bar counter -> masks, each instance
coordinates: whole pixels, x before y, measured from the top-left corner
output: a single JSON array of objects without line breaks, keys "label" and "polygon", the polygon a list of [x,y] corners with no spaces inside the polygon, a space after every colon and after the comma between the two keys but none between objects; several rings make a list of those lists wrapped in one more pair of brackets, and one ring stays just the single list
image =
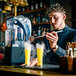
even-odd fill
[{"label": "bar counter", "polygon": [[[68,76],[69,74],[65,74],[63,72],[63,74],[59,72],[50,71],[42,70],[29,69],[21,68],[17,68],[14,66],[12,66],[0,65],[0,74],[3,76],[3,75],[16,76],[14,75],[21,76],[40,76],[38,75],[46,76],[50,76],[54,75],[57,76],[55,75],[60,76],[62,75],[63,76],[65,75]],[[72,75],[74,74],[70,74],[71,75]]]}]

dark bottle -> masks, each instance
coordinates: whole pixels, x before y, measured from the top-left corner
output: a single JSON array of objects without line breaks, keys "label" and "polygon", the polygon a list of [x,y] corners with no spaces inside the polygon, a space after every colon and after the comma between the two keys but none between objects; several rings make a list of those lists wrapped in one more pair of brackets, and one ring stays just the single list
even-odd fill
[{"label": "dark bottle", "polygon": [[41,36],[43,34],[44,30],[44,28],[41,28]]},{"label": "dark bottle", "polygon": [[41,17],[39,13],[38,15],[38,23],[42,22],[41,21]]},{"label": "dark bottle", "polygon": [[44,4],[44,8],[46,8],[47,7],[45,2]]},{"label": "dark bottle", "polygon": [[29,6],[26,6],[26,11],[29,11]]},{"label": "dark bottle", "polygon": [[22,12],[22,7],[20,5],[18,8],[19,13],[20,12]]},{"label": "dark bottle", "polygon": [[46,28],[44,28],[42,35],[45,35],[46,33]]},{"label": "dark bottle", "polygon": [[68,57],[69,53],[70,42],[67,42],[66,49],[66,54]]},{"label": "dark bottle", "polygon": [[33,23],[33,15],[30,16],[31,23]]},{"label": "dark bottle", "polygon": [[44,18],[42,14],[41,17],[41,22],[44,22]]}]

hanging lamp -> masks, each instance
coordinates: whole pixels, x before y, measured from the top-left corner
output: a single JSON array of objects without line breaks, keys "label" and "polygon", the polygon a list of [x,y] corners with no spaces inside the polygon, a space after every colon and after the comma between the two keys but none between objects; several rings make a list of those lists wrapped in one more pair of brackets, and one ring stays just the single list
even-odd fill
[{"label": "hanging lamp", "polygon": [[8,0],[6,1],[14,5],[15,15],[16,17],[17,15],[17,6],[28,6],[27,0]]}]

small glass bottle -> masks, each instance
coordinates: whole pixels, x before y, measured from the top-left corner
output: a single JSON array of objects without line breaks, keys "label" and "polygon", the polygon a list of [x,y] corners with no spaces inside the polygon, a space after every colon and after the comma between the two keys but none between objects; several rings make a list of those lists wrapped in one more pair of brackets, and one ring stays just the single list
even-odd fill
[{"label": "small glass bottle", "polygon": [[73,58],[72,54],[73,56],[72,51],[73,51],[71,47],[69,49],[69,55],[67,61],[68,59],[67,63],[68,61],[68,71],[71,72],[73,71]]},{"label": "small glass bottle", "polygon": [[43,8],[43,1],[41,0],[40,3],[40,8]]},{"label": "small glass bottle", "polygon": [[26,6],[26,11],[29,11],[29,6]]},{"label": "small glass bottle", "polygon": [[46,28],[44,28],[44,30],[42,34],[43,35],[45,35],[46,31]]},{"label": "small glass bottle", "polygon": [[33,20],[33,24],[36,24],[36,18],[34,16]]},{"label": "small glass bottle", "polygon": [[41,30],[41,36],[43,33],[44,29],[42,27]]},{"label": "small glass bottle", "polygon": [[38,9],[38,2],[36,2],[35,5],[35,9]]},{"label": "small glass bottle", "polygon": [[25,7],[22,7],[22,12],[26,11],[25,10]]},{"label": "small glass bottle", "polygon": [[76,57],[76,41],[74,44],[74,57]]},{"label": "small glass bottle", "polygon": [[32,25],[33,23],[33,15],[31,15],[30,18]]},{"label": "small glass bottle", "polygon": [[41,34],[41,29],[42,28],[38,27],[38,36],[42,35]]},{"label": "small glass bottle", "polygon": [[46,8],[46,3],[44,3],[44,8]]},{"label": "small glass bottle", "polygon": [[34,4],[33,0],[32,0],[31,5],[31,10],[34,10]]},{"label": "small glass bottle", "polygon": [[69,54],[69,49],[70,45],[69,47],[70,43],[71,42],[67,42],[66,49],[66,56],[70,55]]},{"label": "small glass bottle", "polygon": [[33,36],[35,36],[35,31],[33,31]]},{"label": "small glass bottle", "polygon": [[38,15],[38,23],[42,22],[41,21],[41,18],[39,13]]}]

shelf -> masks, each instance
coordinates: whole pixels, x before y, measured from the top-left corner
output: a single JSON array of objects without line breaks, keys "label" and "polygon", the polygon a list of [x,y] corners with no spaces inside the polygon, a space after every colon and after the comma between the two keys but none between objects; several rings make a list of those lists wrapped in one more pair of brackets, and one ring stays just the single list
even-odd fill
[{"label": "shelf", "polygon": [[72,19],[69,20],[71,21],[76,21],[76,18]]},{"label": "shelf", "polygon": [[18,15],[28,13],[36,12],[44,10],[46,10],[46,8],[42,8],[34,10],[33,10],[22,12],[18,13]]},{"label": "shelf", "polygon": [[42,22],[44,23],[40,23],[32,24],[33,25],[42,25],[46,24],[46,25],[50,23],[48,22]]}]

